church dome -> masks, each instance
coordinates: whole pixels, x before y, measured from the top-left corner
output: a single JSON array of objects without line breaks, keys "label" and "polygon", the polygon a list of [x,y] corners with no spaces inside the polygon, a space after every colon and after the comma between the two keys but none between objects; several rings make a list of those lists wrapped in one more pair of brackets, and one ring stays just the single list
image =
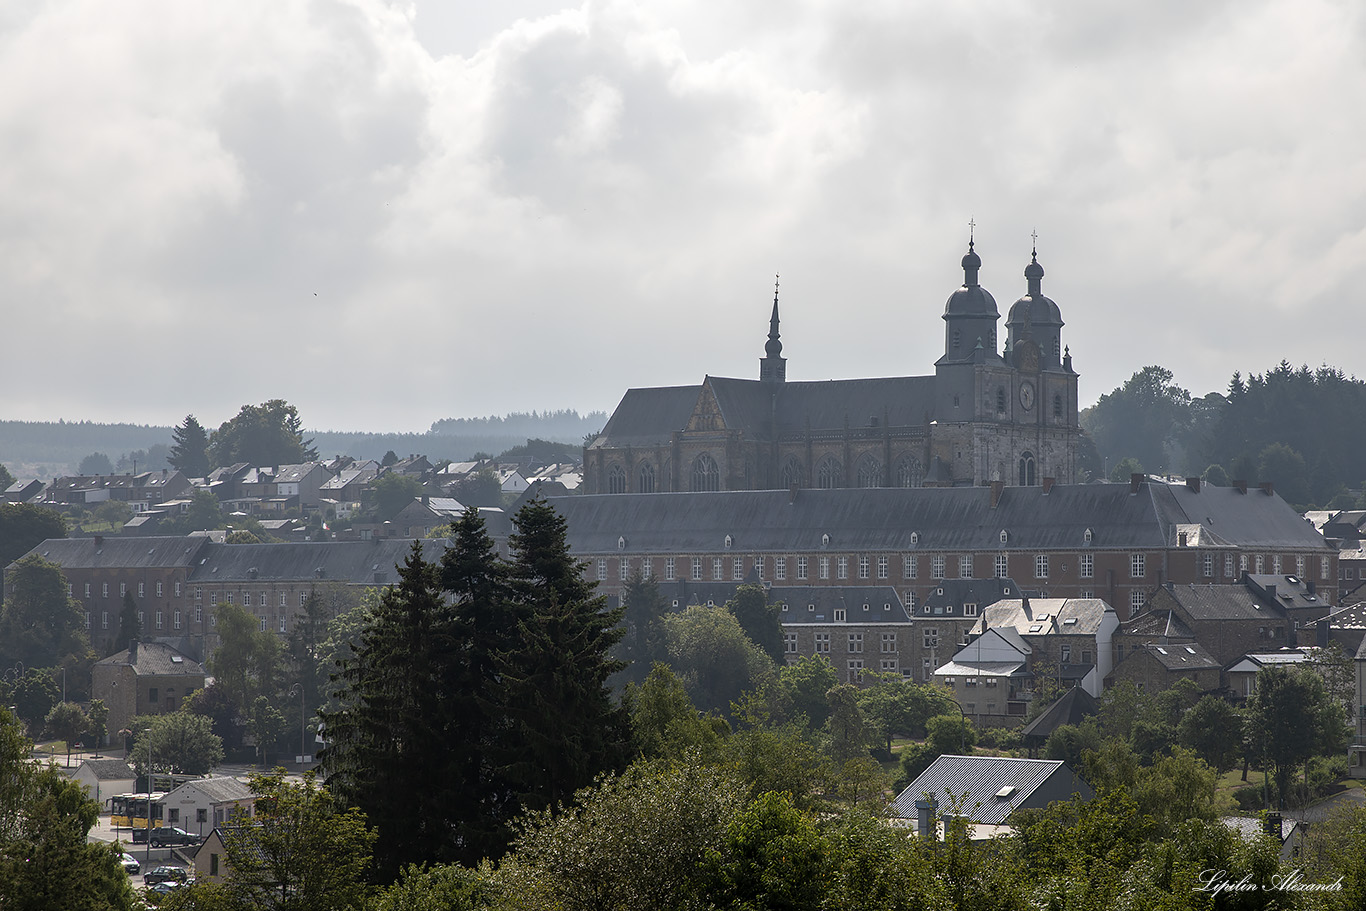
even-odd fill
[{"label": "church dome", "polygon": [[1028,323],[1035,326],[1046,325],[1063,325],[1059,307],[1050,298],[1040,295],[1026,295],[1015,302],[1010,308],[1007,319],[1007,324],[1017,324]]},{"label": "church dome", "polygon": [[993,296],[978,284],[978,272],[981,266],[981,259],[974,251],[974,242],[970,240],[969,250],[961,262],[964,272],[964,284],[948,298],[945,308],[945,316],[973,316],[999,318],[999,313]]}]

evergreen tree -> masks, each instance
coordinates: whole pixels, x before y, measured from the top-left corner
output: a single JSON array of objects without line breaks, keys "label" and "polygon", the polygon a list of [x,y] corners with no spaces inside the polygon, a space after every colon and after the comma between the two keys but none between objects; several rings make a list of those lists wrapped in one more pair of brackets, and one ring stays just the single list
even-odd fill
[{"label": "evergreen tree", "polygon": [[[438,801],[423,797],[443,780],[445,743],[441,711],[456,695],[449,691],[450,678],[438,672],[449,643],[447,614],[440,591],[438,567],[424,559],[421,543],[416,541],[400,572],[397,586],[385,591],[354,655],[336,678],[343,709],[323,714],[329,743],[320,756],[329,787],[344,806],[358,806],[378,828],[375,865],[386,882],[394,879],[404,864],[435,861],[441,847],[450,843],[452,835]],[[425,809],[413,812],[419,801]]]},{"label": "evergreen tree", "polygon": [[768,604],[763,586],[747,582],[738,587],[736,597],[726,603],[726,607],[738,620],[747,637],[777,663],[785,662],[785,654],[779,604]]},{"label": "evergreen tree", "polygon": [[627,665],[620,676],[627,682],[642,683],[649,675],[655,662],[668,660],[661,620],[669,608],[655,580],[641,576],[639,572],[633,570],[622,591],[623,617],[623,636],[613,654]]},{"label": "evergreen tree", "polygon": [[141,623],[139,619],[137,605],[130,591],[125,592],[119,618],[118,632],[109,655],[115,654],[129,648],[131,641],[141,638]]},{"label": "evergreen tree", "polygon": [[189,477],[198,478],[206,476],[210,470],[209,456],[208,452],[209,442],[208,434],[193,414],[187,416],[182,424],[173,429],[172,434],[174,442],[166,461],[173,467]]},{"label": "evergreen tree", "polygon": [[513,518],[517,531],[510,537],[512,596],[521,616],[519,624],[520,641],[497,662],[502,679],[500,708],[509,721],[511,740],[499,745],[492,756],[525,809],[536,810],[554,807],[591,782],[600,772],[620,770],[629,758],[629,720],[625,711],[612,698],[606,680],[623,666],[608,655],[620,638],[622,609],[607,610],[604,596],[595,595],[596,584],[584,580],[585,563],[569,555],[565,520],[539,496],[528,501]]}]

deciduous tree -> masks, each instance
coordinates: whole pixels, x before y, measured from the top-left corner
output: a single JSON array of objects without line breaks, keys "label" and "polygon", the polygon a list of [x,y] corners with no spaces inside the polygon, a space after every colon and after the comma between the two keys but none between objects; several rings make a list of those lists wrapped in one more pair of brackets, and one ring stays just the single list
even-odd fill
[{"label": "deciduous tree", "polygon": [[167,714],[140,717],[135,720],[136,739],[130,751],[129,760],[140,776],[149,772],[194,775],[206,775],[223,761],[222,739],[213,734],[211,719],[183,709]]},{"label": "deciduous tree", "polygon": [[0,609],[0,661],[8,665],[19,662],[31,667],[45,667],[79,662],[87,659],[90,648],[86,635],[83,611],[68,594],[68,585],[60,567],[36,554],[31,554],[13,564],[7,574],[8,596]]},{"label": "deciduous tree", "polygon": [[211,464],[221,467],[244,461],[256,466],[275,466],[306,462],[317,458],[317,452],[312,447],[312,440],[303,440],[302,425],[296,407],[279,398],[256,405],[244,405],[235,417],[221,425],[210,437],[209,452]]},{"label": "deciduous tree", "polygon": [[0,503],[0,571],[47,539],[67,537],[66,520],[54,510],[23,503]]}]

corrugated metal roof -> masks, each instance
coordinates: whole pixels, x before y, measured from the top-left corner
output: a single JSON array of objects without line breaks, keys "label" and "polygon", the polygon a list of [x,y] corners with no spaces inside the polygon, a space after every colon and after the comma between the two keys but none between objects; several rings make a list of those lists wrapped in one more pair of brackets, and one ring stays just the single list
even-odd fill
[{"label": "corrugated metal roof", "polygon": [[[927,793],[934,795],[940,815],[962,815],[981,823],[1000,824],[1052,776],[1062,775],[1070,786],[1074,780],[1083,796],[1090,796],[1090,788],[1074,776],[1062,761],[979,756],[941,755],[897,797],[893,804],[898,816],[916,818],[915,801]],[[1012,789],[1006,798],[997,798],[1004,789]]]}]

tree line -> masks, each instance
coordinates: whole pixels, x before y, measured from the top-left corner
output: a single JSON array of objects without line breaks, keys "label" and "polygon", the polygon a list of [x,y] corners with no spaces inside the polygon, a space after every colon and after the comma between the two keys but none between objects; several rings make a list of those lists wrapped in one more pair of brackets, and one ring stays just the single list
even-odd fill
[{"label": "tree line", "polygon": [[1359,455],[1366,446],[1366,383],[1331,366],[1294,368],[1285,361],[1263,374],[1233,375],[1225,392],[1196,397],[1176,383],[1171,369],[1148,365],[1081,414],[1081,423],[1097,451],[1086,468],[1091,476],[1124,481],[1132,471],[1202,477],[1220,486],[1239,479],[1253,484],[1269,481],[1295,508],[1355,508],[1361,501],[1366,469]]}]

